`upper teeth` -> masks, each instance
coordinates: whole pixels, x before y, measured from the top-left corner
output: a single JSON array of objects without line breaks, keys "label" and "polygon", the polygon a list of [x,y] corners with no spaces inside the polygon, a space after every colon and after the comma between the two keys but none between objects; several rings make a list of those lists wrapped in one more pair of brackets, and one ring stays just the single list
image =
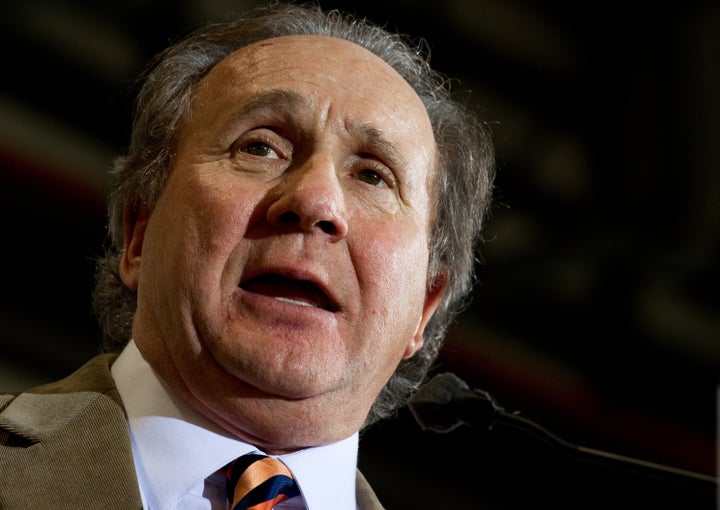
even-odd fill
[{"label": "upper teeth", "polygon": [[285,302],[298,305],[311,307],[315,305],[312,305],[312,304],[305,301],[284,297],[277,297],[276,295],[275,299]]}]

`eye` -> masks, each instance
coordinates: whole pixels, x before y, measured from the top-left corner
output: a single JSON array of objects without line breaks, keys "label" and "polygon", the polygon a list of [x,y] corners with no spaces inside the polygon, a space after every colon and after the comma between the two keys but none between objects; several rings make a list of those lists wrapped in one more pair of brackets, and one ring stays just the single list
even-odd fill
[{"label": "eye", "polygon": [[358,172],[358,180],[365,183],[369,184],[373,186],[388,185],[384,179],[380,173],[374,170],[370,169],[365,169]]},{"label": "eye", "polygon": [[280,157],[276,151],[268,144],[260,141],[255,141],[247,144],[238,148],[238,150],[254,156],[270,158],[279,159]]},{"label": "eye", "polygon": [[292,142],[276,128],[266,127],[255,127],[244,132],[230,145],[230,153],[232,157],[237,157],[242,160],[246,158],[248,162],[259,159],[278,160],[287,160],[291,158],[293,150]]}]

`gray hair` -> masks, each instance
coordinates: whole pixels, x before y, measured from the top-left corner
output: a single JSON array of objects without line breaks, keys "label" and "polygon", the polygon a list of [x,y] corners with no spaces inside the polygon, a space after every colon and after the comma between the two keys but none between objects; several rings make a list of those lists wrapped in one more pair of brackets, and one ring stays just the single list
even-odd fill
[{"label": "gray hair", "polygon": [[365,20],[337,11],[323,12],[319,6],[273,5],[257,9],[235,21],[211,25],[193,33],[163,51],[151,61],[135,104],[133,128],[127,154],[117,159],[111,172],[111,184],[108,202],[108,244],[105,255],[97,260],[93,306],[103,333],[103,350],[120,351],[128,341],[137,301],[136,293],[123,284],[118,272],[123,246],[123,215],[126,210],[131,214],[141,207],[154,208],[172,169],[179,127],[190,112],[191,99],[199,83],[212,67],[237,50],[260,40],[289,35],[324,35],[348,40],[372,52],[393,67],[413,88],[424,103],[431,121],[439,155],[434,192],[435,217],[430,229],[428,287],[435,285],[438,277],[447,276],[447,291],[425,330],[423,347],[412,358],[402,361],[375,401],[365,422],[365,426],[394,414],[424,380],[440,350],[448,327],[467,303],[475,277],[474,268],[482,227],[490,205],[494,172],[494,151],[487,127],[451,96],[447,81],[430,67],[422,41],[416,43]]}]

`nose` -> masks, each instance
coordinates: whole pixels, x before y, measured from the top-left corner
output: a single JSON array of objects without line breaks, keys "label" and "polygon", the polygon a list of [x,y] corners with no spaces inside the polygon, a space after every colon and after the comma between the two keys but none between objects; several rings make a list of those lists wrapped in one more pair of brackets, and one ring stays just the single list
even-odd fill
[{"label": "nose", "polygon": [[340,240],[346,236],[348,230],[344,192],[333,161],[329,155],[317,155],[305,161],[303,165],[287,170],[281,181],[275,189],[276,197],[268,208],[267,217],[270,224],[286,228],[296,228],[305,233],[321,232],[329,236],[334,240]]}]

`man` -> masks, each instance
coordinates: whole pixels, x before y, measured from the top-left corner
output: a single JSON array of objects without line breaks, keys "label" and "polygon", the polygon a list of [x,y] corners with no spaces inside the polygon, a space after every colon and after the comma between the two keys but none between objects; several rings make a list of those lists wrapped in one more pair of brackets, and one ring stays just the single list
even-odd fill
[{"label": "man", "polygon": [[170,47],[153,62],[139,95],[129,153],[116,162],[109,205],[111,249],[99,264],[94,304],[105,333],[107,354],[94,359],[66,380],[0,399],[0,507],[5,508],[227,508],[225,466],[248,452],[283,460],[299,489],[276,508],[383,508],[356,467],[359,431],[395,412],[423,380],[439,350],[445,330],[470,290],[475,247],[489,202],[492,177],[492,147],[482,125],[450,99],[442,78],[432,71],[417,49],[376,26],[313,7],[273,6],[232,23],[207,28]]}]

